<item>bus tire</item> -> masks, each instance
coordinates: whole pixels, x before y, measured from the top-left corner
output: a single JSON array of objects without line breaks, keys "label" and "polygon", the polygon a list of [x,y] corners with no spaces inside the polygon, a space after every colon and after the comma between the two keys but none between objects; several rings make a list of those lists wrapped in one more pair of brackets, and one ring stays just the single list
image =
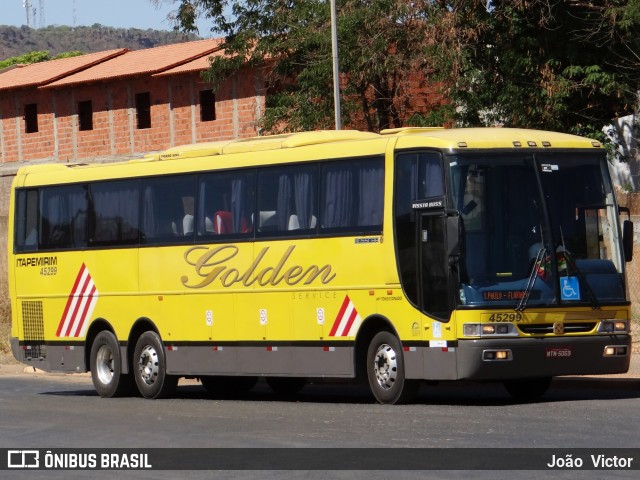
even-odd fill
[{"label": "bus tire", "polygon": [[127,395],[132,392],[133,383],[130,375],[123,375],[122,368],[120,349],[118,342],[114,334],[108,330],[104,330],[97,334],[92,344],[90,354],[90,367],[91,375],[95,390],[102,397],[109,398]]},{"label": "bus tire", "polygon": [[503,381],[504,386],[507,391],[515,400],[524,402],[537,401],[546,393],[550,386],[553,377],[542,377],[540,378],[529,378]]},{"label": "bus tire", "polygon": [[403,355],[399,338],[387,331],[381,331],[374,336],[369,345],[367,356],[367,377],[371,391],[378,402],[384,404],[391,404],[404,403],[413,399],[417,393],[419,385],[418,380],[406,380]]},{"label": "bus tire", "polygon": [[136,384],[141,395],[146,398],[151,399],[166,398],[174,394],[177,386],[178,377],[170,375],[166,373],[166,363],[163,345],[159,336],[155,331],[147,331],[140,336],[135,347],[132,368]]}]

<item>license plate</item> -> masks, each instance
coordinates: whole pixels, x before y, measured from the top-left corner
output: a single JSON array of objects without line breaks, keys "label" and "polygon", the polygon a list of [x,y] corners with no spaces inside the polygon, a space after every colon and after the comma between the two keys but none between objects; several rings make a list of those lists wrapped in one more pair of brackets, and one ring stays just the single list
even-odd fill
[{"label": "license plate", "polygon": [[572,353],[572,347],[550,347],[545,349],[545,357],[549,359],[558,358],[567,358],[571,357]]}]

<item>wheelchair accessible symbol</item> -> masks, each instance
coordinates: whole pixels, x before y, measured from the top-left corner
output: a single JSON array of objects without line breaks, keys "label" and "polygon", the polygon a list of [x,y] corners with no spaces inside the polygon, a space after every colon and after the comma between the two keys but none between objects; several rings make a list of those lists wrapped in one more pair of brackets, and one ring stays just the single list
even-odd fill
[{"label": "wheelchair accessible symbol", "polygon": [[560,277],[560,282],[561,296],[562,300],[570,301],[575,300],[580,300],[580,289],[578,279],[577,277]]}]

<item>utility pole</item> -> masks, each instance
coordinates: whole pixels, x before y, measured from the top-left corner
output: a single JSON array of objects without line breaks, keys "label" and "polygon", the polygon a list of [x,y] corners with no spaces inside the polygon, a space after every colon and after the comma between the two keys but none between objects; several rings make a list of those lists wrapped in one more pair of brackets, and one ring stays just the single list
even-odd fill
[{"label": "utility pole", "polygon": [[39,5],[39,28],[44,28],[45,26],[45,15],[44,4],[44,0],[40,0]]},{"label": "utility pole", "polygon": [[337,23],[336,0],[330,0],[331,12],[331,22],[332,44],[333,76],[334,104],[335,130],[341,130],[342,126],[341,115],[340,92],[339,60],[338,53]]},{"label": "utility pole", "polygon": [[23,7],[25,8],[26,16],[26,26],[29,27],[31,26],[31,4],[30,0],[23,0]]}]

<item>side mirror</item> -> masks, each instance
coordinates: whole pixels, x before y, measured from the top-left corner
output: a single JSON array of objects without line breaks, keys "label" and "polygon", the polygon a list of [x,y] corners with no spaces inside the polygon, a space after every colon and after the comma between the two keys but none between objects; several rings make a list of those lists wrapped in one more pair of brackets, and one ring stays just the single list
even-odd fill
[{"label": "side mirror", "polygon": [[623,251],[626,263],[632,261],[633,255],[633,237],[634,235],[633,222],[629,220],[624,220],[622,226],[622,233]]},{"label": "side mirror", "polygon": [[464,251],[464,226],[462,217],[457,213],[453,215],[447,215],[446,220],[447,249],[446,250],[451,262],[452,259],[462,255]]}]

